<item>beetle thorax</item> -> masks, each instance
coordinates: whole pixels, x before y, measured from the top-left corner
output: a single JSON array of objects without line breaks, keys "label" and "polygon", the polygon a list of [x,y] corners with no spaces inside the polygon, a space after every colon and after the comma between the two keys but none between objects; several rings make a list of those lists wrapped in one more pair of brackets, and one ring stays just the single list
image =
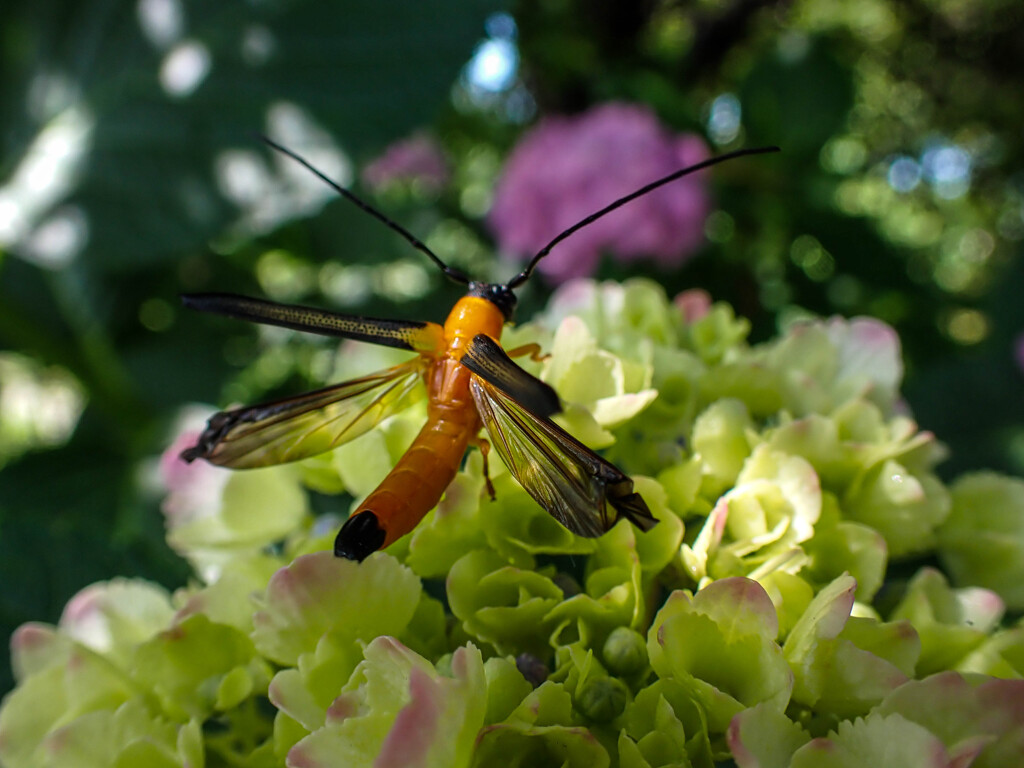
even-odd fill
[{"label": "beetle thorax", "polygon": [[476,335],[484,334],[496,340],[500,339],[501,331],[505,321],[504,315],[499,307],[487,299],[471,295],[462,298],[456,303],[445,322],[444,329],[449,353],[457,359],[461,358],[466,348]]}]

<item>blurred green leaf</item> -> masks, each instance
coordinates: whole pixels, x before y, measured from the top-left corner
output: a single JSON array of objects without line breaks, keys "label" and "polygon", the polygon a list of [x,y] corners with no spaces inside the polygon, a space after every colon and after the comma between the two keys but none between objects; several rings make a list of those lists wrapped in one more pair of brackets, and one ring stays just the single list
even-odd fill
[{"label": "blurred green leaf", "polygon": [[825,48],[825,43],[794,34],[781,40],[777,49],[766,54],[752,66],[751,73],[740,89],[744,118],[752,144],[775,144],[784,148],[785,152],[815,158],[821,147],[843,124],[853,103],[853,87],[850,74]]}]

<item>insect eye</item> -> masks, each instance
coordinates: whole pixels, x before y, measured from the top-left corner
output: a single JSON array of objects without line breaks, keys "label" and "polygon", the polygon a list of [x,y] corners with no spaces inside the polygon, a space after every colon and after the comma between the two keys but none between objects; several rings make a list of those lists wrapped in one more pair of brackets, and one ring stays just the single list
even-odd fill
[{"label": "insect eye", "polygon": [[376,514],[369,510],[364,510],[351,517],[344,523],[335,540],[334,549],[335,556],[361,562],[372,553],[380,549],[386,539],[386,532],[380,527]]},{"label": "insect eye", "polygon": [[492,285],[490,288],[490,299],[495,305],[499,307],[507,320],[511,320],[517,301],[515,294],[506,285]]}]

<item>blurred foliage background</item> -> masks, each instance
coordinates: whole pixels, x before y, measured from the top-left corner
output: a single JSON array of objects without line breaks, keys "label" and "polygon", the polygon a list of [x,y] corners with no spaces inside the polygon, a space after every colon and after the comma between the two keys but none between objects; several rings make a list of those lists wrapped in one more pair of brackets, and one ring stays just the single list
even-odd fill
[{"label": "blurred foliage background", "polygon": [[[156,463],[190,403],[225,405],[300,390],[323,377],[332,349],[326,343],[182,312],[176,295],[193,290],[233,291],[369,315],[441,320],[460,291],[399,238],[257,141],[262,132],[303,153],[329,175],[361,192],[461,269],[483,279],[508,279],[515,267],[497,257],[484,220],[504,160],[522,133],[544,115],[575,114],[610,100],[646,104],[673,130],[701,133],[714,151],[777,143],[783,153],[720,166],[712,176],[714,202],[701,252],[674,271],[606,262],[599,277],[654,276],[670,294],[699,285],[752,320],[756,340],[801,314],[873,315],[896,326],[904,343],[907,406],[949,446],[947,477],[974,467],[1024,473],[1024,402],[1021,397],[1024,183],[1020,126],[1024,118],[1024,6],[1017,0],[705,0],[688,3],[665,0],[402,0],[325,3],[279,0],[211,4],[190,0],[8,0],[0,11],[0,619],[4,638],[22,621],[56,619],[69,596],[90,581],[124,575],[149,577],[173,588],[189,576],[163,542]],[[359,172],[395,141],[418,135],[436,139],[449,164],[445,183],[361,184]],[[522,291],[520,319],[542,305],[551,288],[538,279]]]}]

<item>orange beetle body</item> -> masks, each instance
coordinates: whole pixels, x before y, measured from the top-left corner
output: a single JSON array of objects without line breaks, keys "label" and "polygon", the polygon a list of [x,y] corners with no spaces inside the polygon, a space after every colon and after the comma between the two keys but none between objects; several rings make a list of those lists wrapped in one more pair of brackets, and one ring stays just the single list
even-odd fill
[{"label": "orange beetle body", "polygon": [[432,362],[426,374],[428,405],[427,421],[411,445],[379,486],[359,506],[350,519],[367,512],[373,513],[385,535],[380,547],[386,547],[415,528],[426,513],[436,505],[459,469],[466,450],[483,425],[470,392],[471,372],[459,362],[473,338],[482,333],[498,342],[505,319],[500,310],[488,300],[475,296],[466,296],[459,300],[449,314],[444,326],[445,353]]}]

